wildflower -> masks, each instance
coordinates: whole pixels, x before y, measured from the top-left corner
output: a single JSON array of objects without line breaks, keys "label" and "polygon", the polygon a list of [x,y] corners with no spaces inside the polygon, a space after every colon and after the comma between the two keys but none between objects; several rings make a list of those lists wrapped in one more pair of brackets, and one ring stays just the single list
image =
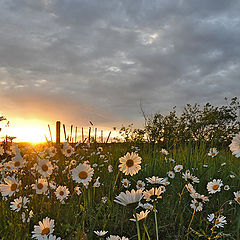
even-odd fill
[{"label": "wildflower", "polygon": [[17,182],[19,181],[13,177],[7,176],[9,177],[7,177],[3,179],[6,184],[0,184],[0,189],[2,196],[5,196],[3,197],[9,196],[9,197],[13,195],[14,193],[19,191],[19,188],[18,190],[20,183],[21,185],[21,182]]},{"label": "wildflower", "polygon": [[203,167],[207,168],[209,166],[206,164],[204,164]]},{"label": "wildflower", "polygon": [[0,147],[0,155],[2,156],[4,153],[4,149],[1,145]]},{"label": "wildflower", "polygon": [[153,205],[149,203],[145,203],[141,205],[140,206],[146,210],[151,210],[152,212],[153,208]]},{"label": "wildflower", "polygon": [[142,180],[138,180],[136,184],[136,188],[139,189],[144,190],[145,188],[145,184]]},{"label": "wildflower", "polygon": [[183,168],[183,166],[181,165],[176,165],[174,168],[175,173],[176,172],[180,172]]},{"label": "wildflower", "polygon": [[175,177],[175,173],[172,171],[168,171],[167,174],[169,178],[173,179]]},{"label": "wildflower", "polygon": [[222,180],[220,179],[214,179],[214,180],[208,183],[207,185],[207,189],[210,194],[217,193],[215,192],[220,192],[221,190],[221,186],[223,186]]},{"label": "wildflower", "polygon": [[64,145],[63,149],[62,150],[63,155],[67,156],[65,157],[70,157],[74,152],[74,148],[72,147],[68,144],[69,145]]},{"label": "wildflower", "polygon": [[57,153],[57,149],[53,146],[49,148],[48,151],[50,157],[54,157]]},{"label": "wildflower", "polygon": [[59,237],[54,236],[56,235],[51,235],[47,236],[45,235],[40,239],[43,240],[61,240],[61,238]]},{"label": "wildflower", "polygon": [[211,213],[213,214],[209,214],[207,217],[207,219],[210,223],[211,222],[213,221],[215,217],[214,213]]},{"label": "wildflower", "polygon": [[80,187],[78,186],[77,185],[74,189],[74,190],[78,196],[79,194],[80,196],[81,192]]},{"label": "wildflower", "polygon": [[115,202],[120,204],[124,206],[131,205],[129,204],[137,203],[142,199],[143,195],[141,188],[140,190],[139,188],[136,192],[133,188],[130,193],[130,191],[122,192],[118,195],[114,201]]},{"label": "wildflower", "polygon": [[147,217],[149,212],[151,211],[147,210],[145,211],[141,211],[141,212],[136,214],[136,216],[134,214],[133,217],[135,218],[131,219],[129,220],[132,221],[136,222],[136,217],[137,215],[137,221],[139,221]]},{"label": "wildflower", "polygon": [[229,174],[230,178],[233,178],[231,179],[235,178],[235,175],[230,174],[230,176]]},{"label": "wildflower", "polygon": [[55,192],[56,198],[60,200],[62,202],[63,202],[65,198],[66,200],[70,192],[69,191],[67,187],[65,186],[59,186],[56,190]]},{"label": "wildflower", "polygon": [[93,187],[100,187],[101,183],[100,185],[99,178],[101,177],[98,177],[93,185]]},{"label": "wildflower", "polygon": [[108,171],[109,173],[113,172],[113,168],[112,165],[109,165],[108,167]]},{"label": "wildflower", "polygon": [[129,180],[127,179],[122,179],[122,182],[121,180],[123,187],[128,188],[131,184]]},{"label": "wildflower", "polygon": [[153,188],[149,190],[145,190],[143,193],[144,197],[145,200],[149,202],[150,201],[152,202],[157,201],[157,200],[162,198],[161,194],[163,193],[162,188],[158,187],[160,188]]},{"label": "wildflower", "polygon": [[147,181],[152,184],[158,184],[167,185],[171,184],[167,181],[169,179],[167,178],[161,178],[157,176],[153,176],[145,179],[147,180]]},{"label": "wildflower", "polygon": [[97,150],[98,152],[102,152],[103,150],[103,148],[102,147],[98,147]]},{"label": "wildflower", "polygon": [[161,149],[161,153],[165,155],[169,155],[169,152],[165,149]]},{"label": "wildflower", "polygon": [[188,183],[189,184],[185,185],[186,188],[190,194],[195,193],[196,193],[196,191],[193,186],[192,184]]},{"label": "wildflower", "polygon": [[213,158],[214,157],[219,153],[216,148],[210,148],[208,155],[209,156],[211,156]]},{"label": "wildflower", "polygon": [[36,190],[36,194],[42,194],[46,192],[47,191],[47,187],[48,185],[46,179],[41,178],[37,180],[35,184],[32,184],[32,188]]},{"label": "wildflower", "polygon": [[234,192],[234,196],[235,196],[234,200],[239,204],[240,204],[240,191],[236,191],[238,192]]},{"label": "wildflower", "polygon": [[199,183],[199,179],[195,176],[192,175],[189,170],[186,170],[186,172],[182,174],[182,178],[186,179],[184,180],[187,181],[193,184],[195,183]]},{"label": "wildflower", "polygon": [[228,191],[230,189],[229,185],[225,185],[224,188],[225,191]]},{"label": "wildflower", "polygon": [[125,175],[129,175],[130,174],[132,176],[138,173],[138,172],[141,168],[140,164],[141,162],[141,157],[139,157],[137,153],[132,152],[131,154],[129,153],[128,153],[123,157],[119,158],[119,160],[121,164],[119,166],[119,170],[123,172]]},{"label": "wildflower", "polygon": [[47,236],[53,233],[54,229],[54,220],[47,217],[46,218],[41,221],[43,222],[39,221],[39,225],[35,225],[34,227],[34,231],[32,231],[32,238],[41,239],[45,236],[43,235]]},{"label": "wildflower", "polygon": [[18,212],[19,212],[21,208],[26,208],[26,204],[30,201],[29,200],[28,198],[24,196],[22,199],[21,195],[19,198],[14,199],[14,201],[9,203],[11,204],[10,206],[11,210]]},{"label": "wildflower", "polygon": [[232,152],[232,154],[236,156],[237,158],[240,157],[240,134],[237,134],[233,139],[231,144],[229,145],[230,149]]},{"label": "wildflower", "polygon": [[12,164],[13,168],[17,169],[23,167],[25,163],[25,162],[20,153],[17,152],[16,154],[12,159]]},{"label": "wildflower", "polygon": [[102,231],[94,231],[94,232],[97,236],[101,237],[105,236],[108,232],[109,231],[104,231],[100,230]]},{"label": "wildflower", "polygon": [[215,221],[215,227],[220,228],[220,227],[224,227],[224,223],[225,225],[227,223],[226,218],[225,216],[218,216],[216,220]]},{"label": "wildflower", "polygon": [[51,189],[56,189],[57,185],[56,187],[56,182],[54,182],[53,180],[49,182],[49,185]]},{"label": "wildflower", "polygon": [[44,177],[48,177],[52,174],[53,170],[53,167],[50,161],[46,159],[40,159],[40,161],[38,163],[36,168],[39,173]]},{"label": "wildflower", "polygon": [[85,186],[87,186],[92,179],[93,173],[94,175],[94,169],[89,165],[85,163],[80,163],[76,168],[72,169],[72,176],[73,180],[77,182],[77,183],[81,183]]},{"label": "wildflower", "polygon": [[116,235],[111,235],[105,240],[130,240],[128,238],[123,236],[122,239],[120,236]]},{"label": "wildflower", "polygon": [[203,207],[203,204],[195,199],[194,198],[191,202],[190,207],[197,211],[202,211]]}]

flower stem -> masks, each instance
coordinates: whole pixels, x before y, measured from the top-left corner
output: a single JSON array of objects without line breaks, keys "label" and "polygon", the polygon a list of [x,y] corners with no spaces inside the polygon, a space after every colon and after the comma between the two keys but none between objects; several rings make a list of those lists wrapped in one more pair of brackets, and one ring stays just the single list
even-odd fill
[{"label": "flower stem", "polygon": [[158,228],[157,217],[156,208],[156,204],[154,204],[154,211],[155,225],[156,236],[156,240],[159,240],[158,233]]},{"label": "flower stem", "polygon": [[136,210],[134,210],[134,214],[136,221],[137,230],[138,240],[141,240],[141,237],[139,223],[137,217]]},{"label": "flower stem", "polygon": [[149,234],[147,230],[147,228],[144,222],[143,226],[148,238],[148,240],[151,240]]},{"label": "flower stem", "polygon": [[194,211],[192,215],[192,217],[187,230],[187,236],[186,240],[190,239],[189,238],[189,234],[190,234],[189,230],[191,225],[194,218],[194,217],[196,210],[195,208]]}]

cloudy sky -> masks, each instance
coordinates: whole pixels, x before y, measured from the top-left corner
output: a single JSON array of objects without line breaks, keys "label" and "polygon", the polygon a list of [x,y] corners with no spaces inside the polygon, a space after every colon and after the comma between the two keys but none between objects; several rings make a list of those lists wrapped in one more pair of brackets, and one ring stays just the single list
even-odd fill
[{"label": "cloudy sky", "polygon": [[207,103],[220,104],[224,103],[224,97],[240,96],[240,2],[232,0],[170,0],[16,0],[0,0],[0,113],[14,121],[32,121],[36,120],[51,123],[58,119],[68,124],[72,123],[81,126],[88,126],[90,120],[99,126],[111,127],[134,122],[138,126],[143,125],[143,118],[139,106],[140,98],[144,111],[148,114],[157,112],[168,113],[175,104],[180,110],[186,103]]}]

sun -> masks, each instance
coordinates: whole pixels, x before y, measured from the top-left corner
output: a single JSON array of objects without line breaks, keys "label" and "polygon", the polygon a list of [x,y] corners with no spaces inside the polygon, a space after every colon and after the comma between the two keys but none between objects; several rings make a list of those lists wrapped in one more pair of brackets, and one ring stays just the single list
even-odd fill
[{"label": "sun", "polygon": [[14,142],[28,142],[35,143],[46,142],[45,134],[47,136],[49,140],[50,140],[48,128],[48,124],[46,122],[34,119],[28,120],[18,119],[14,119],[12,125],[10,120],[10,126],[6,128],[5,128],[3,132],[1,133],[1,137],[7,136],[16,137],[16,139],[14,139]]}]

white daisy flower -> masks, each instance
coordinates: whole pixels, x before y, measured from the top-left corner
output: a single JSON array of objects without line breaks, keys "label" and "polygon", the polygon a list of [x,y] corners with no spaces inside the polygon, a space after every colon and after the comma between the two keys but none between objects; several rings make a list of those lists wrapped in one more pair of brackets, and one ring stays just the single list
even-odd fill
[{"label": "white daisy flower", "polygon": [[169,178],[173,179],[175,177],[175,173],[172,171],[168,171],[167,174]]},{"label": "white daisy flower", "polygon": [[240,203],[240,191],[235,192],[233,193],[235,197],[234,199],[239,205]]},{"label": "white daisy flower", "polygon": [[81,192],[80,187],[78,186],[77,185],[74,189],[74,190],[78,196],[79,194],[80,196]]},{"label": "white daisy flower", "polygon": [[115,198],[114,202],[118,203],[124,206],[131,205],[129,204],[137,203],[142,199],[143,195],[141,188],[140,190],[139,188],[136,192],[133,188],[130,193],[130,191],[122,192]]},{"label": "white daisy flower", "polygon": [[192,175],[189,170],[186,170],[186,172],[182,174],[182,178],[186,179],[184,180],[190,182],[191,184],[198,183],[199,183],[199,179],[195,176]]},{"label": "white daisy flower", "polygon": [[240,157],[240,134],[237,134],[233,139],[231,144],[229,145],[230,149],[232,152],[232,154],[236,156],[237,158]]},{"label": "white daisy flower", "polygon": [[215,227],[219,228],[222,227],[223,228],[226,223],[227,225],[226,217],[224,216],[218,216],[216,220],[215,221]]},{"label": "white daisy flower", "polygon": [[209,214],[207,217],[207,219],[210,223],[211,222],[213,221],[215,217],[214,213],[211,213],[213,214]]},{"label": "white daisy flower", "polygon": [[57,153],[57,149],[53,146],[48,149],[48,153],[50,157],[54,157]]},{"label": "white daisy flower", "polygon": [[108,171],[109,173],[113,172],[113,168],[112,165],[109,165],[108,167]]},{"label": "white daisy flower", "polygon": [[107,196],[103,196],[105,197],[102,197],[101,201],[105,204],[107,201],[108,200]]},{"label": "white daisy flower", "polygon": [[225,191],[231,190],[230,189],[229,185],[225,185],[224,188]]},{"label": "white daisy flower", "polygon": [[65,186],[58,186],[55,192],[56,198],[62,202],[66,199],[67,199],[68,196],[70,192],[69,191],[67,187]]},{"label": "white daisy flower", "polygon": [[94,175],[94,169],[89,165],[85,163],[80,163],[76,168],[72,169],[72,176],[73,180],[77,182],[77,183],[81,183],[85,186],[87,186],[92,179],[93,173]]},{"label": "white daisy flower", "polygon": [[109,231],[105,231],[101,230],[99,231],[94,231],[94,232],[97,236],[101,237],[105,236],[108,232]]},{"label": "white daisy flower", "polygon": [[210,148],[208,155],[209,156],[213,158],[213,157],[217,157],[215,156],[219,153],[216,148]]},{"label": "white daisy flower", "polygon": [[214,179],[214,180],[208,183],[207,185],[207,189],[210,194],[214,194],[214,193],[222,191],[221,190],[221,186],[223,186],[223,183],[221,179]]},{"label": "white daisy flower", "polygon": [[13,156],[11,163],[12,161],[12,164],[13,168],[18,169],[24,166],[25,162],[20,153],[18,151],[14,157]]},{"label": "white daisy flower", "polygon": [[180,172],[183,168],[183,166],[181,165],[176,165],[174,168],[175,173],[176,172]]},{"label": "white daisy flower", "polygon": [[22,199],[21,195],[19,198],[14,199],[14,201],[12,202],[10,202],[10,206],[11,210],[18,212],[19,212],[21,208],[27,208],[26,205],[29,201],[29,199],[28,198],[24,196]]},{"label": "white daisy flower", "polygon": [[54,220],[47,217],[45,218],[44,218],[42,222],[40,221],[39,220],[39,225],[35,225],[34,227],[34,231],[32,231],[32,238],[41,239],[45,236],[48,236],[52,234],[54,230]]},{"label": "white daisy flower", "polygon": [[46,179],[41,178],[35,181],[37,182],[34,184],[32,184],[32,188],[36,190],[36,194],[41,194],[45,193],[48,189],[48,184]]},{"label": "white daisy flower", "polygon": [[163,193],[163,189],[160,187],[158,188],[153,188],[149,190],[145,190],[143,193],[143,195],[144,199],[148,202],[150,201],[152,202],[157,201],[157,200],[162,198],[161,194]]},{"label": "white daisy flower", "polygon": [[193,209],[197,211],[202,211],[203,207],[203,204],[195,199],[191,200],[190,208],[191,207]]},{"label": "white daisy flower", "polygon": [[50,161],[47,159],[40,159],[36,167],[36,170],[44,177],[49,177],[52,173],[54,168]]},{"label": "white daisy flower", "polygon": [[74,152],[74,148],[69,145],[65,147],[62,149],[63,156],[64,154],[66,157],[70,157]]},{"label": "white daisy flower", "polygon": [[139,189],[144,190],[145,188],[145,184],[142,180],[138,180],[136,184],[136,188]]},{"label": "white daisy flower", "polygon": [[19,187],[21,183],[22,182],[18,182],[18,180],[13,177],[7,176],[9,177],[7,177],[3,179],[6,184],[0,184],[0,189],[2,196],[7,197],[5,196],[9,196],[9,197],[13,195],[14,193],[19,191]]},{"label": "white daisy flower", "polygon": [[[151,211],[147,210],[145,211],[141,211],[140,213],[136,213],[137,217],[137,221],[139,221],[146,218],[147,217],[149,212]],[[129,220],[132,221],[136,222],[136,218],[134,214],[132,219]]]},{"label": "white daisy flower", "polygon": [[123,187],[127,188],[130,187],[131,184],[129,180],[127,179],[122,179],[122,182],[121,180]]},{"label": "white daisy flower", "polygon": [[97,178],[94,184],[93,183],[93,187],[98,188],[96,187],[100,187],[101,183],[99,181],[100,177],[97,177]]},{"label": "white daisy flower", "polygon": [[132,152],[131,154],[129,153],[128,153],[123,157],[119,158],[120,163],[119,168],[119,170],[123,172],[125,175],[129,175],[130,174],[132,176],[138,173],[141,168],[141,157],[139,157],[137,153]]},{"label": "white daisy flower", "polygon": [[161,149],[161,153],[165,155],[169,155],[169,152],[165,149]]}]

